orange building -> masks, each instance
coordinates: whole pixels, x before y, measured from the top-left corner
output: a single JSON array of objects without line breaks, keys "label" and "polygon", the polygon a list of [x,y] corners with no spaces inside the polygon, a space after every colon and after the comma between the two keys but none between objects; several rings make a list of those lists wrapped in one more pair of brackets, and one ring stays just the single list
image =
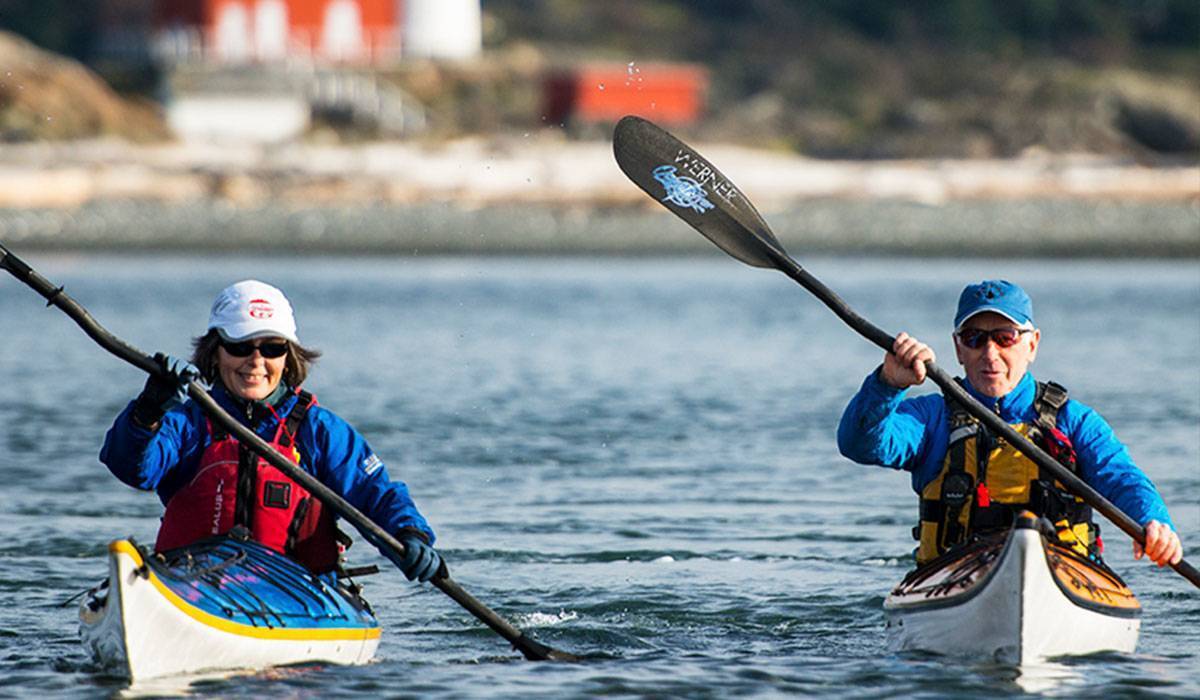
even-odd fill
[{"label": "orange building", "polygon": [[708,73],[701,67],[688,64],[642,64],[587,64],[554,73],[545,79],[543,114],[547,122],[589,124],[614,122],[628,114],[636,114],[661,124],[677,126],[695,123],[702,115],[708,83]]}]

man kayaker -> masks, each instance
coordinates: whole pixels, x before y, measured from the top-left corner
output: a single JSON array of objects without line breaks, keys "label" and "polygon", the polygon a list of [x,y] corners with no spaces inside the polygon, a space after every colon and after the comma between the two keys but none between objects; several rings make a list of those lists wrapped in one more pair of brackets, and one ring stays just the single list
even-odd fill
[{"label": "man kayaker", "polygon": [[[920,523],[915,529],[918,563],[924,563],[979,532],[1008,528],[1015,512],[1027,508],[1053,522],[1061,538],[1082,554],[1096,556],[1102,547],[1090,508],[1040,471],[1034,462],[990,432],[964,410],[937,394],[905,399],[906,388],[926,381],[925,362],[936,359],[928,345],[902,332],[880,366],[868,376],[843,413],[837,433],[840,453],[857,462],[911,471],[913,488],[920,496]],[[1034,324],[1031,298],[1018,286],[1006,281],[989,280],[967,286],[960,295],[952,333],[957,357],[967,376],[960,381],[965,390],[1042,448],[1145,528],[1145,548],[1134,542],[1134,558],[1146,556],[1161,567],[1182,560],[1182,545],[1154,483],[1137,467],[1106,421],[1092,409],[1068,397],[1063,386],[1036,381],[1028,369],[1037,354],[1041,332]]]},{"label": "man kayaker", "polygon": [[107,435],[99,458],[116,477],[136,488],[156,491],[166,507],[156,542],[155,551],[167,551],[241,527],[254,539],[295,558],[317,574],[335,571],[347,539],[336,528],[334,515],[300,484],[244,446],[211,421],[195,402],[187,401],[184,388],[189,380],[199,378],[211,383],[210,394],[222,408],[406,545],[403,559],[384,550],[410,580],[428,581],[444,567],[433,545],[436,536],[401,482],[390,478],[386,466],[357,431],[301,388],[312,364],[321,354],[299,343],[292,306],[280,289],[249,279],[227,287],[214,300],[206,333],[195,339],[191,363],[159,354],[156,358],[173,380],[151,375],[140,394],[119,415]]}]

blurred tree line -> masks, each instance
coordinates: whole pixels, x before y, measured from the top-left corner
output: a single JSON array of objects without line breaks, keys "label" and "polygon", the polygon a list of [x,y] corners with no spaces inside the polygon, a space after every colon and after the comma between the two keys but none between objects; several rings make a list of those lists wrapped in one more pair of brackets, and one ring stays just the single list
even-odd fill
[{"label": "blurred tree line", "polygon": [[1195,49],[1200,41],[1200,4],[1189,0],[1009,0],[1004,2],[983,0],[914,0],[903,3],[873,2],[869,0],[828,0],[822,4],[830,15],[869,36],[889,40],[945,41],[951,45],[998,48],[1016,41],[1027,49],[1051,52],[1082,53],[1115,57],[1124,56],[1134,47],[1152,45]]},{"label": "blurred tree line", "polygon": [[485,0],[491,43],[531,41],[558,61],[603,58],[626,61],[684,60],[702,63],[711,70],[710,116],[700,130],[715,138],[742,140],[828,157],[1010,156],[1031,148],[1126,153],[1150,157],[1200,151],[1200,0],[679,0]]},{"label": "blurred tree line", "polygon": [[776,42],[814,29],[857,34],[866,39],[895,44],[966,48],[974,50],[1012,50],[1065,55],[1088,60],[1127,60],[1133,52],[1143,48],[1200,49],[1200,3],[1193,0],[908,0],[899,3],[882,0],[610,0],[586,3],[580,0],[483,0],[483,9],[503,21],[505,34],[527,38],[661,53],[700,60],[719,52],[750,49],[763,42]]}]

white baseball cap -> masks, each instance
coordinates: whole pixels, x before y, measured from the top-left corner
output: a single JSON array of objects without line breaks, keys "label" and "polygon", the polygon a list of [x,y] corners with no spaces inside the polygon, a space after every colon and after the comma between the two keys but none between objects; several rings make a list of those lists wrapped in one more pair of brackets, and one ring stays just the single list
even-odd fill
[{"label": "white baseball cap", "polygon": [[215,299],[211,310],[208,329],[217,329],[223,338],[229,341],[238,342],[265,336],[281,337],[298,344],[295,319],[290,303],[280,290],[268,284],[255,280],[246,280],[235,283],[224,289]]}]

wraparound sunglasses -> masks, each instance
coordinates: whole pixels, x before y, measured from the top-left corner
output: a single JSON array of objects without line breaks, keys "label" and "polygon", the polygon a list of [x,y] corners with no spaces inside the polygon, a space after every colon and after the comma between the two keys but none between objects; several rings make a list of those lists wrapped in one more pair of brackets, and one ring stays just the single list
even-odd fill
[{"label": "wraparound sunglasses", "polygon": [[250,341],[238,342],[230,342],[222,340],[220,344],[228,354],[234,357],[248,357],[257,349],[263,358],[272,359],[284,356],[288,350],[288,342],[265,342],[258,344]]},{"label": "wraparound sunglasses", "polygon": [[978,349],[984,347],[990,338],[999,348],[1007,348],[1017,344],[1022,334],[1031,332],[1031,329],[1013,328],[1000,328],[991,330],[973,329],[964,329],[955,333],[960,342],[966,347],[972,349]]}]

